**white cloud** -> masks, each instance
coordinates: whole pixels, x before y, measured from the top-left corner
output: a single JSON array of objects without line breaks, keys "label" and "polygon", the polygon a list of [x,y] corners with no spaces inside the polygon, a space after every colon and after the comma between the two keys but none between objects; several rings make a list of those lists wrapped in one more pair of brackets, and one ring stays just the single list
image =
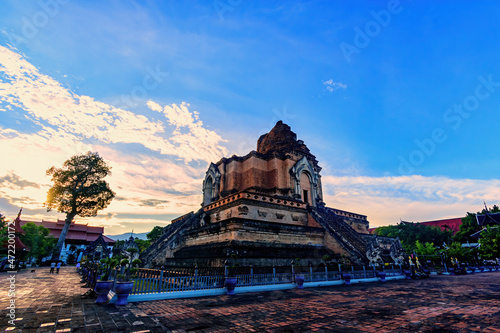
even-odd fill
[{"label": "white cloud", "polygon": [[[220,144],[224,141],[216,132],[205,128],[196,111],[191,112],[187,103],[167,105],[163,107],[152,101],[147,104],[150,109],[163,115],[165,119],[155,120],[95,100],[88,96],[80,96],[65,88],[58,82],[50,77],[42,74],[19,54],[0,46],[0,105],[8,112],[13,112],[13,107],[20,112],[24,112],[25,118],[38,126],[37,132],[27,133],[10,128],[0,128],[0,148],[4,156],[9,156],[0,165],[0,179],[21,184],[39,184],[39,186],[4,186],[0,188],[0,197],[9,205],[0,207],[4,215],[15,215],[21,205],[25,208],[23,216],[33,219],[54,218],[54,213],[46,215],[40,214],[51,181],[44,172],[51,166],[59,167],[70,156],[88,151],[97,151],[112,167],[112,175],[107,179],[120,200],[115,200],[104,210],[100,212],[103,216],[84,220],[94,224],[117,226],[124,222],[114,217],[120,214],[136,214],[143,217],[138,222],[154,221],[158,223],[166,223],[160,219],[150,219],[147,215],[176,214],[180,215],[199,208],[201,201],[201,186],[206,164],[227,154],[227,149]],[[116,143],[139,144],[145,147],[144,153],[132,152]],[[189,166],[191,161],[198,161],[198,167]]]},{"label": "white cloud", "polygon": [[325,201],[328,206],[361,214],[366,215],[372,226],[395,224],[401,219],[409,221],[423,221],[465,216],[467,211],[472,212],[481,211],[483,200],[492,205],[497,204],[500,197],[500,180],[451,179],[446,177],[402,176],[396,177],[347,177],[326,176],[322,178]]},{"label": "white cloud", "polygon": [[169,140],[174,144],[178,156],[183,157],[188,161],[192,160],[216,161],[227,154],[227,149],[219,144],[225,141],[215,132],[207,129],[203,127],[203,122],[198,118],[198,114],[195,110],[193,113],[188,110],[189,104],[184,102],[180,105],[174,104],[166,106],[162,108],[159,104],[149,100],[147,104],[152,111],[163,112],[169,123],[175,127],[175,128]]},{"label": "white cloud", "polygon": [[[0,70],[2,77],[0,84],[0,100],[3,104],[12,105],[27,111],[29,119],[44,127],[55,127],[62,131],[81,138],[97,140],[103,143],[138,143],[151,150],[160,152],[161,154],[177,156],[187,162],[194,160],[210,161],[216,160],[228,152],[220,143],[224,140],[213,131],[204,128],[200,120],[196,121],[192,114],[188,109],[189,104],[183,102],[179,107],[175,104],[163,108],[166,120],[176,128],[171,135],[165,134],[165,125],[160,121],[154,121],[145,117],[95,100],[88,96],[80,96],[63,87],[60,83],[48,76],[42,74],[20,55],[0,45]],[[153,105],[153,110],[158,111],[160,106],[156,103],[152,102],[147,105]],[[180,128],[188,130],[181,134]]]},{"label": "white cloud", "polygon": [[334,82],[333,79],[329,79],[331,80],[323,81],[323,85],[325,85],[327,90],[330,92],[332,92],[339,89],[346,89],[347,87],[347,85],[343,83],[339,82]]}]

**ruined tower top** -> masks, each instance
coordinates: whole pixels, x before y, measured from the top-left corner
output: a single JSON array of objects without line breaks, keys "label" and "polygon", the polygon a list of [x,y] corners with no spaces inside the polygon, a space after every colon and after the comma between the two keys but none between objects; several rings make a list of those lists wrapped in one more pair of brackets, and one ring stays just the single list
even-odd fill
[{"label": "ruined tower top", "polygon": [[289,125],[285,124],[280,120],[276,124],[270,132],[261,136],[258,140],[257,145],[257,152],[265,155],[272,154],[281,157],[289,153],[295,152],[306,156],[313,163],[316,168],[318,168],[317,162],[315,156],[311,154],[309,149],[302,140],[297,140],[297,135],[291,129]]}]

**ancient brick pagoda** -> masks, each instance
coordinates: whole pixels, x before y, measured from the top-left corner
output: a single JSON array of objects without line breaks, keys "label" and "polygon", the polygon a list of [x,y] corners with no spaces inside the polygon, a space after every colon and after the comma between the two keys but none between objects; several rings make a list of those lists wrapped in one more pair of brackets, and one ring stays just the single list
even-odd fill
[{"label": "ancient brick pagoda", "polygon": [[222,266],[231,253],[237,253],[241,266],[288,266],[293,258],[303,258],[306,263],[318,264],[325,253],[336,259],[343,255],[360,264],[394,262],[402,259],[400,240],[368,234],[369,224],[366,216],[327,207],[323,202],[320,168],[315,157],[306,146],[287,125],[279,121],[270,132],[260,137],[257,144],[257,149],[242,157],[235,155],[210,164],[203,183],[203,200],[201,209],[175,219],[163,231],[162,236],[141,255],[141,259],[150,267],[169,266]]}]

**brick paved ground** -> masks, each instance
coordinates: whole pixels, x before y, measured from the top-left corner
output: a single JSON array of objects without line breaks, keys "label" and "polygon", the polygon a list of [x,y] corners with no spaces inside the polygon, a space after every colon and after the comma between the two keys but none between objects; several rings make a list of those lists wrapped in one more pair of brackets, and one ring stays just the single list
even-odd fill
[{"label": "brick paved ground", "polygon": [[[433,276],[429,279],[417,281],[396,281],[358,285],[268,292],[202,298],[135,303],[118,310],[114,305],[98,306],[93,304],[93,300],[81,299],[80,294],[87,290],[80,287],[79,278],[72,267],[64,267],[59,275],[48,275],[48,269],[37,269],[35,273],[24,271],[17,275],[16,328],[11,331],[35,332],[240,332],[401,332],[500,332],[500,272],[485,273],[463,276]],[[7,273],[0,273],[0,327],[4,329],[9,327],[7,320],[8,292]]]}]

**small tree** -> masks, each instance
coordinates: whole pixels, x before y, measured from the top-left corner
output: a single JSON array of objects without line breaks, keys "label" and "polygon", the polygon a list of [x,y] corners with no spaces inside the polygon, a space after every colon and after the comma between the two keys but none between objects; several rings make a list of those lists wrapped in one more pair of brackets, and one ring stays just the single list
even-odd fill
[{"label": "small tree", "polygon": [[4,215],[0,214],[0,243],[2,246],[3,248],[3,244],[8,241],[7,233],[8,235],[7,228],[8,230],[7,224],[8,220],[6,219]]},{"label": "small tree", "polygon": [[151,243],[158,239],[161,235],[163,231],[164,227],[156,226],[146,235],[147,238]]},{"label": "small tree", "polygon": [[49,230],[43,226],[39,226],[32,222],[29,222],[23,226],[22,225],[23,233],[20,237],[21,241],[28,247],[30,248],[30,254],[29,256],[30,260],[35,256],[39,262],[45,257],[51,254],[54,250],[57,240],[53,236],[49,235]]},{"label": "small tree", "polygon": [[453,258],[457,259],[461,262],[468,262],[475,261],[475,257],[476,253],[474,249],[470,248],[462,247],[462,244],[458,242],[454,242],[450,244],[450,245],[444,252],[448,257],[449,261]]},{"label": "small tree", "polygon": [[76,155],[65,161],[62,168],[51,167],[46,174],[52,176],[53,186],[49,189],[45,205],[48,211],[54,209],[62,213],[66,213],[65,224],[61,232],[52,260],[59,260],[60,254],[70,225],[74,217],[77,215],[84,217],[96,216],[98,211],[107,207],[115,195],[115,194],[110,188],[107,182],[102,179],[111,174],[110,168],[100,156],[96,153],[89,152],[86,154],[80,155]]},{"label": "small tree", "polygon": [[152,243],[148,240],[144,240],[137,238],[135,238],[134,242],[138,245],[139,249],[140,254],[141,253],[148,248],[151,244]]},{"label": "small tree", "polygon": [[437,251],[437,248],[433,245],[435,244],[427,242],[425,243],[421,243],[421,242],[417,240],[415,243],[415,253],[418,255],[424,255],[428,256],[431,255],[435,255]]},{"label": "small tree", "polygon": [[500,258],[500,227],[486,227],[488,228],[481,233],[479,241],[480,245],[479,252],[482,259],[488,259],[492,260],[493,259]]},{"label": "small tree", "polygon": [[129,254],[129,255],[130,260],[134,260],[132,259],[134,255],[134,254],[138,252],[138,250],[136,248],[132,247],[131,247],[126,250]]}]

